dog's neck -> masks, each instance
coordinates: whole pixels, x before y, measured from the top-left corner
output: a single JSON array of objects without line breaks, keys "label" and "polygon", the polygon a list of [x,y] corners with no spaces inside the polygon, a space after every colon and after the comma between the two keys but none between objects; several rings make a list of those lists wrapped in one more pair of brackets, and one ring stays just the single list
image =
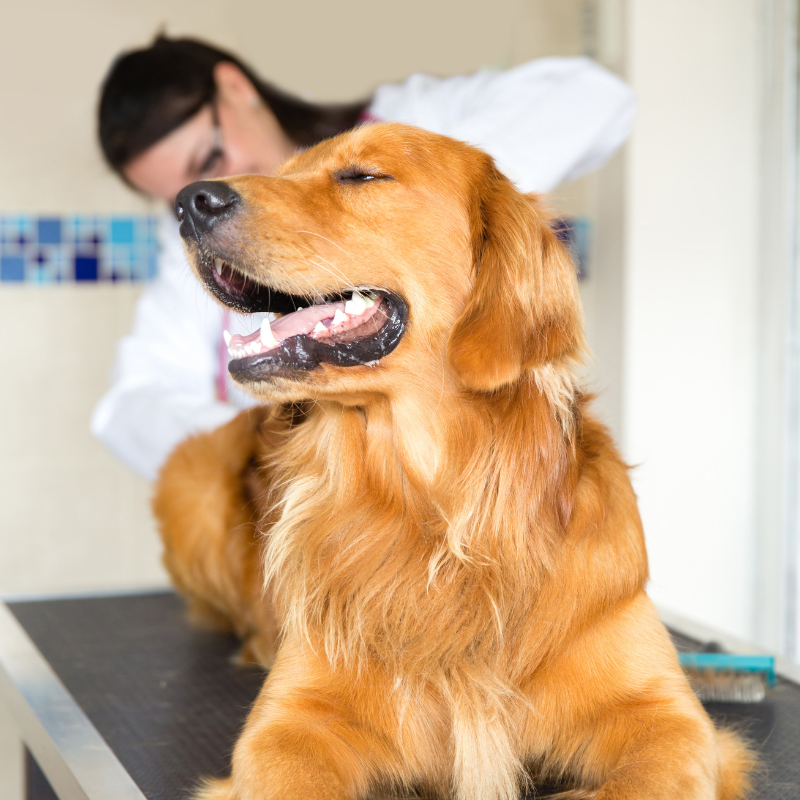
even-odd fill
[{"label": "dog's neck", "polygon": [[573,437],[580,412],[575,383],[570,367],[559,369],[552,367],[529,372],[519,383],[492,393],[478,394],[463,390],[453,376],[409,376],[401,395],[363,406],[361,410],[365,420],[367,449],[375,439],[384,440],[378,452],[385,458],[391,452],[407,484],[448,507],[450,503],[438,496],[444,484],[447,498],[452,499],[452,485],[468,474],[481,483],[491,468],[492,455],[502,448],[511,459],[507,465],[510,470],[528,470],[529,479],[533,478],[532,469],[546,483],[558,482],[566,461],[574,458]]}]

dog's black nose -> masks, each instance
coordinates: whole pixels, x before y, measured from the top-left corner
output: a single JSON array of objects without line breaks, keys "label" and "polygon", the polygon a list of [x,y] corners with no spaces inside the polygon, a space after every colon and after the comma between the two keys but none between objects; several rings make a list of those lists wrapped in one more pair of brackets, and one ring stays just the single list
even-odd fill
[{"label": "dog's black nose", "polygon": [[241,196],[223,181],[198,181],[183,188],[177,196],[175,206],[176,217],[181,224],[180,231],[182,236],[197,235],[209,232],[217,221],[230,215],[238,206]]}]

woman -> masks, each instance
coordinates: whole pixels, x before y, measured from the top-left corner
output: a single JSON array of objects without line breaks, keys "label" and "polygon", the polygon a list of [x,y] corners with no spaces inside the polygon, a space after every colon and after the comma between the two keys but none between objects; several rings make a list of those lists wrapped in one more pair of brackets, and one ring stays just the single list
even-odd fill
[{"label": "woman", "polygon": [[[472,143],[492,154],[500,168],[524,191],[548,191],[601,165],[625,140],[633,120],[634,102],[631,90],[614,75],[585,58],[551,58],[534,61],[505,72],[484,71],[471,76],[442,79],[416,74],[401,84],[380,86],[369,101],[337,106],[317,106],[291,97],[264,83],[235,56],[199,42],[158,37],[151,47],[124,55],[115,62],[103,85],[99,113],[100,142],[108,163],[133,189],[171,204],[180,188],[194,180],[244,173],[274,174],[282,162],[301,149],[369,120],[404,122]],[[262,315],[231,317],[209,299],[187,267],[174,220],[166,213],[162,226],[160,273],[139,302],[133,334],[120,343],[113,384],[94,412],[91,430],[119,457],[147,478],[154,478],[168,453],[189,434],[219,427],[252,403],[229,382],[223,330],[247,335],[260,324]]]}]

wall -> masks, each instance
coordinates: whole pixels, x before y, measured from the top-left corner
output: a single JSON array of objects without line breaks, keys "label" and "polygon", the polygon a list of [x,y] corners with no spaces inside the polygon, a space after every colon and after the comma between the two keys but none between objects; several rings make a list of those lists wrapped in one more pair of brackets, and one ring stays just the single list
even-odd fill
[{"label": "wall", "polygon": [[747,638],[759,634],[749,626],[753,611],[756,410],[759,154],[759,4],[757,0],[675,0],[669,3],[628,0],[628,74],[641,102],[635,133],[628,149],[623,377],[623,447],[628,461],[636,465],[633,475],[647,534],[652,576],[650,592],[658,602]]}]

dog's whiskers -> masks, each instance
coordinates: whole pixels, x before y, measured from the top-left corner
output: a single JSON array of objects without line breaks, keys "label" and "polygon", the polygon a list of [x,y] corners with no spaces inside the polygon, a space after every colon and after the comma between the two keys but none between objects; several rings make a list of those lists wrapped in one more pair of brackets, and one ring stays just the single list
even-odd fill
[{"label": "dog's whiskers", "polygon": [[311,235],[316,236],[332,244],[343,252],[348,258],[352,259],[351,254],[346,251],[343,247],[331,239],[317,232],[305,230],[294,230],[295,233]]},{"label": "dog's whiskers", "polygon": [[338,280],[341,281],[354,292],[357,288],[335,264],[322,256],[312,248],[300,243],[291,243],[295,249],[302,248],[308,250],[312,255],[314,259],[320,259],[330,265],[330,267],[326,267],[322,264],[310,259],[308,256],[303,256],[306,262],[326,271]]},{"label": "dog's whiskers", "polygon": [[[314,266],[327,272],[339,281],[343,282],[346,288],[350,288],[353,291],[357,291],[357,287],[348,279],[342,274],[337,275],[333,270],[313,259],[324,258],[311,249],[302,244],[291,243],[291,246],[298,251],[299,258],[302,258],[305,264]],[[313,258],[299,251],[301,247],[310,251]],[[310,280],[301,273],[296,273],[301,275],[307,283],[311,284]],[[316,287],[312,287],[312,291],[317,292]],[[323,259],[333,266],[332,262]]]}]

